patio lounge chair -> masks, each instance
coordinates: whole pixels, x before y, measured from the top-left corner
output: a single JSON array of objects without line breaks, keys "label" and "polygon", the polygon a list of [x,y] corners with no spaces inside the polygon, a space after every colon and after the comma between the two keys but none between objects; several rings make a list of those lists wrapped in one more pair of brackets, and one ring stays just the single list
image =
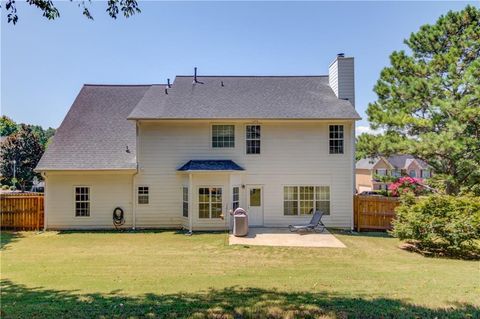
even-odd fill
[{"label": "patio lounge chair", "polygon": [[324,231],[326,227],[325,226],[321,220],[324,212],[316,211],[313,215],[311,220],[308,224],[304,225],[292,225],[288,226],[290,231],[292,232],[301,231],[309,231],[322,232]]}]

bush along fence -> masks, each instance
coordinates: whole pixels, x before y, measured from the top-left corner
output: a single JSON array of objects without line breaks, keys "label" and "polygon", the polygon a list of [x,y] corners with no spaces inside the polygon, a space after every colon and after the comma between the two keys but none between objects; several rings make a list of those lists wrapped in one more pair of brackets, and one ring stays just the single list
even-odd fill
[{"label": "bush along fence", "polygon": [[2,194],[0,197],[0,215],[1,227],[2,229],[17,230],[39,230],[43,229],[44,223],[44,196],[36,194],[14,194],[16,195],[8,194]]},{"label": "bush along fence", "polygon": [[392,229],[392,221],[395,216],[395,209],[400,203],[398,198],[374,196],[370,196],[354,195],[354,222],[356,231],[367,230],[388,230]]}]

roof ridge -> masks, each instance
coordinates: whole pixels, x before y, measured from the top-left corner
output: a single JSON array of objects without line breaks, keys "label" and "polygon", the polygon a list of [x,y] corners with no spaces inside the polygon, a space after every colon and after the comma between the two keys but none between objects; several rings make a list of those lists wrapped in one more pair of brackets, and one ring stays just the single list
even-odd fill
[{"label": "roof ridge", "polygon": [[[196,76],[200,78],[203,77],[271,77],[269,78],[276,77],[328,77],[328,75],[198,75]],[[176,75],[176,77],[194,77],[194,75]]]},{"label": "roof ridge", "polygon": [[157,85],[167,85],[165,84],[100,84],[84,83],[83,86],[88,86],[107,87],[141,87]]}]

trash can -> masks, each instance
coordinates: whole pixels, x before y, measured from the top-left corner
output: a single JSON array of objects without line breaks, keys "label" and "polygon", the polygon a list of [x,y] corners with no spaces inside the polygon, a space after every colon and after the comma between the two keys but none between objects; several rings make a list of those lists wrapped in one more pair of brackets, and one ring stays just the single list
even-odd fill
[{"label": "trash can", "polygon": [[247,235],[248,233],[248,217],[247,213],[244,209],[240,208],[238,208],[234,211],[233,216],[233,235],[237,237],[242,237]]}]

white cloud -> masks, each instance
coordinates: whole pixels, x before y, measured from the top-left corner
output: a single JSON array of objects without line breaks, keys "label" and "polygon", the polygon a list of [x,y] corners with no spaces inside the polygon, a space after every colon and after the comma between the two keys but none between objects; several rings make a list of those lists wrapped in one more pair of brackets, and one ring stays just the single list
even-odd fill
[{"label": "white cloud", "polygon": [[356,136],[357,136],[363,133],[376,134],[381,134],[382,132],[382,130],[374,130],[369,126],[357,126],[356,129]]}]

